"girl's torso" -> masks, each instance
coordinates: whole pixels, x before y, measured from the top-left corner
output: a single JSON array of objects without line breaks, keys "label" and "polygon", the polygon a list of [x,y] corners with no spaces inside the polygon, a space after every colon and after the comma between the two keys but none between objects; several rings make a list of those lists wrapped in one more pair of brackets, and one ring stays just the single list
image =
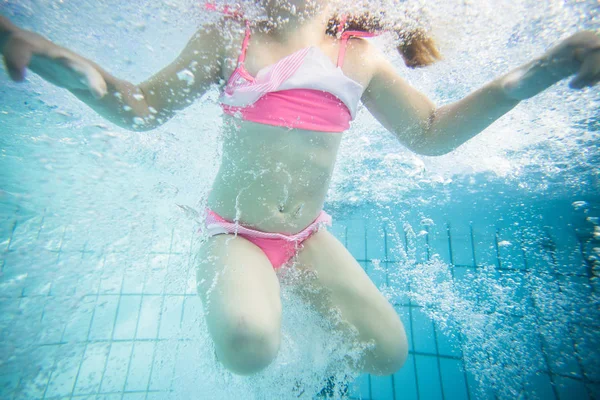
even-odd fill
[{"label": "girl's torso", "polygon": [[[224,218],[237,221],[246,226],[267,232],[298,233],[314,220],[322,209],[332,174],[341,138],[341,132],[327,132],[268,125],[244,120],[233,115],[224,115],[223,154],[221,165],[208,199],[208,206]],[[247,72],[252,76],[303,48],[287,48],[271,41],[268,37],[253,32],[244,65]],[[342,67],[343,75],[362,89],[368,85],[368,68],[360,68],[364,62],[360,56],[361,41],[350,41]],[[237,61],[245,34],[243,29],[232,29],[233,34],[226,41],[222,75],[226,82],[236,70]],[[300,45],[313,46],[331,61],[331,66],[335,67],[340,47],[340,41],[323,33],[321,43],[299,43]]]}]

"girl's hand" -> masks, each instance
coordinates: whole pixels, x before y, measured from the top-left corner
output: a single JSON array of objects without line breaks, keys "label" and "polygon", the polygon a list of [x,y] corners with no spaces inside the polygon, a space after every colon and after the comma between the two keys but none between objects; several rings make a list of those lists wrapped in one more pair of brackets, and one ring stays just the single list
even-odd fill
[{"label": "girl's hand", "polygon": [[580,89],[587,86],[591,87],[600,81],[600,37],[593,32],[589,31],[582,31],[571,36],[547,51],[543,58],[543,62],[547,63],[551,71],[563,77],[567,77],[575,74],[575,77],[569,82],[569,86],[574,89]]},{"label": "girl's hand", "polygon": [[24,80],[26,67],[30,69],[46,80],[58,86],[68,89],[81,89],[88,90],[97,98],[101,98],[107,93],[107,85],[102,75],[94,65],[89,61],[68,50],[56,45],[38,34],[18,28],[7,19],[0,15],[0,52],[3,56],[6,67],[11,78],[15,81],[19,82]]},{"label": "girl's hand", "polygon": [[571,36],[550,49],[541,57],[512,71],[502,78],[501,84],[506,95],[510,98],[518,100],[524,100],[534,96],[561,80],[574,75],[576,76],[570,81],[569,86],[574,89],[579,89],[597,84],[600,79],[600,37],[590,31],[582,31]]}]

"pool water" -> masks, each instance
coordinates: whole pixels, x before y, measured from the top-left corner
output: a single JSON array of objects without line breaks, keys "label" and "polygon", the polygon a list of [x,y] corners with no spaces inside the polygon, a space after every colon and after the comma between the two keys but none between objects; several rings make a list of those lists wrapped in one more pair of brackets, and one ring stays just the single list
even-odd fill
[{"label": "pool water", "polygon": [[[600,220],[599,96],[596,88],[573,93],[564,82],[522,104],[458,150],[441,157],[420,157],[405,149],[361,108],[351,130],[345,132],[325,208],[333,217],[332,233],[346,246],[398,312],[406,328],[410,346],[407,364],[393,376],[357,375],[342,362],[359,354],[349,340],[297,297],[293,284],[282,276],[283,338],[280,354],[270,367],[253,377],[237,377],[224,370],[216,360],[195,289],[194,259],[201,236],[198,231],[207,194],[219,166],[221,114],[214,89],[161,128],[142,134],[113,127],[68,94],[31,74],[23,85],[10,82],[0,70],[0,399],[311,399],[330,391],[355,399],[560,399],[600,399]],[[460,0],[414,1],[429,14],[445,60],[432,68],[408,70],[396,54],[386,53],[406,80],[439,104],[455,101],[491,79],[524,62],[567,34],[600,27],[597,2],[506,0],[467,2]],[[0,0],[0,13],[89,57],[124,79],[139,82],[169,63],[207,17],[193,0],[161,2]],[[372,6],[402,9],[404,2],[377,0]],[[389,37],[372,40],[385,51]]]},{"label": "pool water", "polygon": [[[336,222],[330,230],[342,241],[394,305],[406,326],[411,352],[405,366],[393,376],[360,375],[350,386],[351,399],[475,399],[484,398],[591,399],[600,396],[600,380],[597,282],[591,269],[599,241],[591,221],[600,214],[600,202],[575,203],[564,201],[523,204],[509,198],[482,201],[481,207],[473,208],[469,197],[445,207],[422,208],[418,210],[352,208],[332,213]],[[193,371],[205,362],[207,342],[198,329],[202,317],[191,265],[194,231],[182,232],[176,227],[154,226],[149,253],[131,262],[125,253],[129,239],[98,249],[84,237],[74,237],[68,224],[48,216],[27,216],[2,210],[2,334],[3,360],[0,370],[0,398],[17,399],[150,399],[237,398],[235,393],[219,387],[219,378],[197,375]],[[268,388],[258,386],[238,398],[271,398]],[[290,386],[286,395],[277,398],[298,398]],[[211,397],[203,388],[212,387]],[[303,398],[312,398],[308,389]]]}]

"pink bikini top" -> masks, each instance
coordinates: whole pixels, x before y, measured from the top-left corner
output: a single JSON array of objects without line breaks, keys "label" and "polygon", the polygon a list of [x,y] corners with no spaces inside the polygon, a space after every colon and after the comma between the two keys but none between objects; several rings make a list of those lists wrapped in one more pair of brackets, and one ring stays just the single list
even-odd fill
[{"label": "pink bikini top", "polygon": [[[255,76],[251,76],[245,68],[244,63],[251,34],[249,21],[246,21],[246,31],[236,68],[231,75],[220,97],[220,102],[224,113],[249,121],[270,125],[309,130],[328,132],[342,132],[349,129],[351,120],[355,117],[359,101],[364,90],[363,86],[345,75],[341,68],[343,64],[347,44],[349,37],[374,37],[375,33],[356,31],[346,31],[341,34],[341,42],[336,66],[318,47],[313,46],[296,51],[275,63],[260,70]],[[239,17],[239,11],[224,9],[225,13]],[[217,10],[215,6],[207,3],[207,8]],[[344,27],[345,20],[339,26]]]}]

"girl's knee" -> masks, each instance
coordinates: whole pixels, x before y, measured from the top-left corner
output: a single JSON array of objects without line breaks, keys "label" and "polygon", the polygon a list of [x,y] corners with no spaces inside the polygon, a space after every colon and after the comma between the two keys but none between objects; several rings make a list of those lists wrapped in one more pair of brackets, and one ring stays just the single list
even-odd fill
[{"label": "girl's knee", "polygon": [[386,329],[379,331],[372,340],[374,344],[366,361],[365,369],[370,373],[378,375],[389,375],[398,371],[404,364],[408,356],[408,346],[406,334],[403,326],[399,318],[397,320],[385,325]]},{"label": "girl's knee", "polygon": [[276,324],[268,324],[240,319],[237,323],[215,338],[215,342],[218,358],[225,367],[236,374],[245,375],[249,375],[260,371],[270,365],[277,355],[279,350],[281,340],[279,326]]}]

